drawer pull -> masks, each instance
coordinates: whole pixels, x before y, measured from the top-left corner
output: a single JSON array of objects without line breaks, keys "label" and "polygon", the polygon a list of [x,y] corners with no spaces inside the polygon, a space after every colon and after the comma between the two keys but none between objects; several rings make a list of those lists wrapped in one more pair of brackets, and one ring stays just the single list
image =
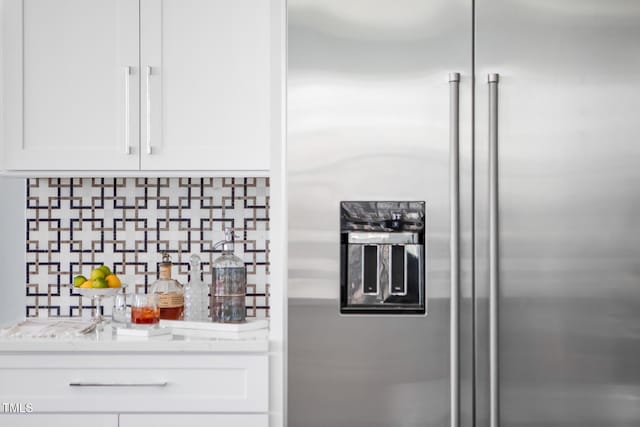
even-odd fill
[{"label": "drawer pull", "polygon": [[166,381],[164,382],[135,383],[125,383],[127,382],[119,383],[110,383],[88,382],[70,382],[69,385],[71,387],[165,387],[169,384]]}]

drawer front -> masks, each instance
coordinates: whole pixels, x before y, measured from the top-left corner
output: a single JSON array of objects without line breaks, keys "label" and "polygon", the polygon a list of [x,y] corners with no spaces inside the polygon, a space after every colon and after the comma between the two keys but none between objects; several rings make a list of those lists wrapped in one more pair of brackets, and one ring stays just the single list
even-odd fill
[{"label": "drawer front", "polygon": [[53,427],[57,426],[72,427],[118,427],[118,414],[35,414],[14,414],[10,415],[0,414],[0,425],[14,427],[39,427],[48,426]]},{"label": "drawer front", "polygon": [[124,414],[120,416],[119,427],[174,427],[178,426],[199,427],[225,427],[229,426],[238,427],[268,427],[268,414],[165,414],[161,415],[153,414]]},{"label": "drawer front", "polygon": [[56,354],[31,356],[0,356],[0,401],[14,401],[31,402],[34,413],[47,412],[268,412],[268,354],[236,355],[197,355],[153,356],[147,355],[109,356],[85,354],[64,356]]}]

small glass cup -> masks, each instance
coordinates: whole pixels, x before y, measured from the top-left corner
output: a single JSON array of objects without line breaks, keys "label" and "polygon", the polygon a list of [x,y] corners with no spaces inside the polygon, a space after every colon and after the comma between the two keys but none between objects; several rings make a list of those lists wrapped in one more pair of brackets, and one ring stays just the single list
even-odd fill
[{"label": "small glass cup", "polygon": [[132,294],[119,293],[114,296],[114,304],[112,314],[112,319],[114,323],[126,324],[131,321],[131,306]]},{"label": "small glass cup", "polygon": [[149,294],[137,293],[132,295],[131,310],[131,322],[132,326],[151,326],[159,323],[160,317],[159,299],[157,294]]}]

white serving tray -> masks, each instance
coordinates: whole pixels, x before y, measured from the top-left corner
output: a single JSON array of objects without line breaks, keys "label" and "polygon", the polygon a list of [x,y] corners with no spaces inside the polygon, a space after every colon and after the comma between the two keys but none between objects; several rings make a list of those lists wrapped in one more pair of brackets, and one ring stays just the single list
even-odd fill
[{"label": "white serving tray", "polygon": [[117,335],[120,337],[124,336],[133,337],[148,337],[166,335],[171,335],[171,328],[158,327],[138,328],[117,327]]},{"label": "white serving tray", "polygon": [[189,329],[209,331],[230,332],[236,332],[253,331],[263,329],[267,329],[269,325],[269,321],[265,319],[248,320],[244,323],[226,323],[204,322],[183,321],[175,320],[164,320],[160,319],[160,326],[163,327],[183,329]]},{"label": "white serving tray", "polygon": [[269,333],[267,329],[263,329],[251,331],[235,332],[221,331],[175,328],[175,327],[171,329],[173,337],[183,337],[187,339],[195,338],[200,339],[229,340],[240,340],[244,341],[251,340],[267,340]]}]

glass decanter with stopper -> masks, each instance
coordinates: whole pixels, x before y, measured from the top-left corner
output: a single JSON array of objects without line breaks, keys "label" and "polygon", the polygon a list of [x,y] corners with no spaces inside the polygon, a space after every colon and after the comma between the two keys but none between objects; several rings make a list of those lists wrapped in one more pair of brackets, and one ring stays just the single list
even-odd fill
[{"label": "glass decanter with stopper", "polygon": [[205,285],[201,277],[202,272],[201,259],[198,255],[192,254],[190,258],[191,272],[191,279],[185,287],[184,294],[184,321],[208,321],[208,286]]},{"label": "glass decanter with stopper", "polygon": [[242,259],[234,255],[234,239],[232,230],[229,228],[225,228],[225,240],[215,243],[214,248],[222,246],[222,255],[213,261],[212,268],[211,309],[211,313],[212,321],[222,323],[242,323],[246,321],[246,307],[245,303],[246,291],[246,269]]},{"label": "glass decanter with stopper", "polygon": [[163,253],[162,257],[162,261],[159,266],[159,278],[152,284],[151,293],[158,294],[160,313],[160,319],[169,320],[182,320],[184,309],[184,293],[183,286],[177,281],[171,278],[171,271],[172,265],[171,258],[167,253]]}]

